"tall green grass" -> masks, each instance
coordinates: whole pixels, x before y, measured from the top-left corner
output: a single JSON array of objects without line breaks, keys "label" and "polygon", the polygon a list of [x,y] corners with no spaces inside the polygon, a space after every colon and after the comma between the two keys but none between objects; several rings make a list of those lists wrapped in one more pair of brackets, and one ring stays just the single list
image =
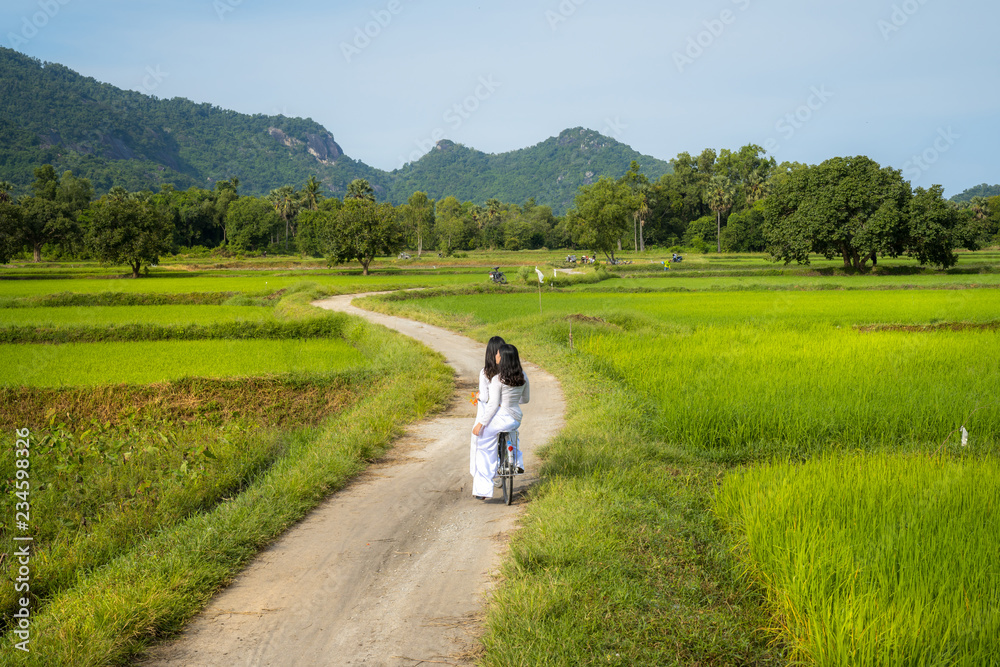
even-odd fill
[{"label": "tall green grass", "polygon": [[865,333],[846,328],[818,326],[811,329],[762,327],[709,326],[684,334],[643,337],[627,333],[583,336],[578,343],[579,351],[603,359],[606,370],[656,407],[656,433],[665,441],[734,460],[775,452],[813,452],[833,448],[932,448],[938,446],[963,423],[988,448],[1000,446],[1000,412],[995,396],[1000,383],[1000,330]]},{"label": "tall green grass", "polygon": [[837,276],[814,276],[797,274],[785,275],[767,275],[762,271],[750,271],[741,276],[695,276],[679,271],[667,271],[650,277],[648,273],[633,275],[621,272],[621,279],[598,285],[580,286],[579,291],[640,290],[714,291],[795,289],[808,290],[869,290],[919,288],[930,289],[980,287],[997,288],[1000,284],[1000,273],[966,274],[865,275]]},{"label": "tall green grass", "polygon": [[261,272],[241,276],[228,274],[208,276],[201,274],[182,275],[172,274],[159,274],[138,279],[123,279],[119,280],[74,278],[70,279],[0,280],[0,298],[19,298],[68,292],[77,293],[119,292],[137,294],[221,292],[256,294],[270,294],[297,284],[305,277],[321,285],[331,293],[342,294],[407,287],[418,287],[485,282],[489,275],[485,271],[481,274],[461,273],[397,275],[373,275],[367,276],[298,274],[271,275]]},{"label": "tall green grass", "polygon": [[366,361],[348,342],[336,339],[252,340],[171,340],[151,342],[79,343],[61,345],[0,345],[0,353],[7,361],[0,369],[0,385],[46,387],[113,384],[143,384],[187,377],[205,377],[216,378],[296,373],[328,373],[364,365]]},{"label": "tall green grass", "polygon": [[82,306],[0,309],[0,326],[62,327],[73,326],[102,326],[128,324],[184,325],[229,322],[255,322],[267,320],[272,317],[271,309],[249,306],[169,305],[151,306]]},{"label": "tall green grass", "polygon": [[[992,323],[1000,321],[997,292],[989,290],[810,291],[806,292],[778,291],[618,294],[552,292],[542,288],[542,317],[578,315],[600,318],[626,332],[647,324],[662,332],[721,324],[740,326],[814,327],[823,324],[846,327],[856,324],[962,322]],[[511,326],[523,317],[539,317],[539,297],[535,292],[510,294],[436,295],[424,298],[418,293],[398,296],[409,312],[448,319],[458,312],[473,326]]]},{"label": "tall green grass", "polygon": [[890,666],[894,665],[973,666],[996,664],[1000,651],[1000,558],[996,558],[1000,532],[997,516],[1000,493],[1000,463],[994,457],[957,459],[947,456],[877,453],[818,457],[805,463],[788,462],[756,467],[726,476],[714,508],[730,529],[743,562],[745,579],[766,589],[779,634],[793,649],[794,658],[816,665]]},{"label": "tall green grass", "polygon": [[[893,461],[890,453],[957,450],[956,428],[965,424],[975,451],[996,452],[1000,439],[1000,403],[996,402],[1000,348],[993,290],[903,290],[834,292],[721,292],[605,295],[543,292],[542,314],[533,295],[440,295],[403,301],[369,299],[377,308],[464,330],[483,340],[497,333],[521,347],[524,356],[558,372],[568,390],[571,409],[566,430],[545,452],[544,480],[516,537],[488,618],[485,664],[781,664],[785,645],[802,657],[796,637],[780,633],[772,652],[763,649],[752,625],[783,627],[792,621],[755,618],[756,595],[772,599],[785,594],[767,579],[735,585],[726,570],[757,567],[739,551],[728,557],[720,553],[731,538],[719,533],[710,517],[711,499],[734,465],[795,456],[806,458],[834,450],[878,449],[870,460]],[[994,645],[982,639],[996,630],[990,615],[1000,577],[993,566],[966,580],[965,594],[993,601],[960,618],[978,627],[939,651],[913,652],[898,639],[919,626],[930,609],[925,599],[896,588],[893,625],[910,629],[890,637],[861,630],[856,645],[838,637],[854,654],[841,653],[819,664],[981,664]],[[971,573],[987,552],[965,545],[944,524],[971,501],[988,508],[956,522],[980,527],[973,544],[998,543],[994,481],[972,500],[970,481],[947,512],[907,524],[905,549],[946,534],[960,571]],[[876,532],[880,505],[867,501],[830,541],[758,542],[774,559],[808,564],[818,550],[861,544],[875,534],[886,551],[895,549],[893,532]],[[788,489],[787,498],[807,505],[864,495],[870,488],[829,464],[825,486],[804,482]],[[805,584],[799,626],[823,625],[830,614],[826,590]],[[854,325],[968,322],[987,325],[955,331],[863,331]],[[947,469],[924,453],[903,456],[916,469],[929,460],[925,477],[904,478],[895,508],[905,505],[905,495]],[[822,514],[812,513],[797,524],[810,536],[827,529]],[[819,558],[813,572],[822,583],[840,575]],[[750,500],[743,510],[751,517],[770,512],[766,502]],[[860,614],[863,606],[837,614]],[[854,662],[872,654],[874,662]],[[753,481],[756,467],[743,476]]]}]

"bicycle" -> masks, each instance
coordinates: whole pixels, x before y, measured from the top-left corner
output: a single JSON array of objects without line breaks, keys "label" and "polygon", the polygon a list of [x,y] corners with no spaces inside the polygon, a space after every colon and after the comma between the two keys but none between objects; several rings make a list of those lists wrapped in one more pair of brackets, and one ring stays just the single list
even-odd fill
[{"label": "bicycle", "polygon": [[500,481],[504,503],[510,505],[513,498],[513,489],[514,477],[521,473],[516,464],[518,448],[517,437],[510,438],[511,432],[501,432],[498,437],[498,466],[497,475]]}]

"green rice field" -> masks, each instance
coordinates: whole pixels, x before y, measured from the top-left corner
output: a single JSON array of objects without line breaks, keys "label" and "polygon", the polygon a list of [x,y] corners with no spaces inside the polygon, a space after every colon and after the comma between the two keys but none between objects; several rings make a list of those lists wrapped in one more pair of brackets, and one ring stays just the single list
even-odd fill
[{"label": "green rice field", "polygon": [[[312,337],[296,338],[323,314],[308,304],[326,294],[428,287],[432,290],[363,300],[369,306],[449,327],[483,341],[498,333],[519,346],[523,357],[560,377],[567,399],[566,428],[542,452],[541,482],[525,494],[526,508],[487,611],[482,664],[891,665],[1000,665],[1000,520],[1000,270],[1000,252],[963,254],[956,272],[919,271],[909,259],[879,263],[880,275],[844,275],[840,260],[817,260],[809,267],[775,265],[762,256],[691,255],[667,272],[651,252],[588,282],[511,288],[486,286],[488,267],[500,264],[517,285],[517,265],[541,268],[550,276],[566,253],[533,251],[434,261],[384,261],[371,276],[306,267],[287,271],[247,262],[226,270],[209,261],[158,268],[139,280],[109,279],[93,266],[18,268],[0,271],[0,307],[0,327],[36,343],[1,344],[0,390],[71,405],[96,405],[115,392],[121,423],[80,420],[36,426],[66,489],[84,494],[51,513],[71,513],[75,502],[98,508],[141,505],[143,518],[160,511],[150,488],[188,499],[168,520],[177,525],[233,492],[302,449],[300,439],[322,453],[357,405],[365,419],[381,424],[383,396],[395,396],[397,415],[417,414],[447,401],[451,371],[439,368],[425,400],[386,380],[398,356],[419,383],[427,353],[350,317]],[[171,301],[140,296],[209,294],[212,305],[40,306],[34,296],[136,294],[138,303]],[[93,466],[129,468],[129,484],[113,468],[100,498],[74,482],[80,454]],[[57,590],[71,596],[83,548],[68,548]],[[329,431],[309,420],[319,404],[345,418]],[[246,448],[229,440],[262,444],[245,463],[216,462]],[[360,426],[344,447],[373,432],[388,443],[392,428]],[[147,533],[121,529],[118,549],[132,548]],[[96,342],[104,328],[124,331],[128,342]],[[157,421],[176,413],[195,419],[189,427]],[[127,401],[151,410],[148,424],[132,414]],[[281,395],[288,417],[263,410]],[[157,340],[153,336],[180,338],[185,326],[206,338]],[[83,302],[133,303],[122,299],[82,297]],[[117,629],[102,635],[109,648],[118,645]],[[93,342],[65,342],[68,329]],[[150,472],[128,467],[146,455]],[[233,327],[257,339],[228,338]],[[274,514],[277,498],[259,516]]]},{"label": "green rice field", "polygon": [[718,495],[716,510],[732,531],[749,581],[764,587],[775,610],[775,629],[793,648],[802,665],[877,665],[974,666],[995,664],[1000,648],[1000,563],[997,557],[997,513],[1000,509],[1000,462],[995,458],[952,458],[924,454],[902,455],[879,453],[819,457],[804,463],[787,462],[751,468],[728,475]]},{"label": "green rice field", "polygon": [[[606,295],[590,294],[543,294],[541,316],[537,298],[527,294],[506,296],[501,303],[473,296],[436,297],[416,302],[418,308],[437,313],[462,313],[473,322],[492,322],[500,330],[525,317],[547,322],[560,317],[566,338],[575,324],[575,349],[598,360],[604,373],[625,385],[653,412],[653,432],[665,442],[718,456],[742,458],[752,453],[852,448],[916,448],[938,445],[975,410],[968,427],[987,448],[1000,444],[1000,411],[995,403],[1000,380],[1000,313],[995,290],[878,291],[854,292],[775,292]],[[893,331],[892,325],[930,325],[963,322],[985,326],[966,330]],[[890,330],[866,331],[855,326],[887,324]]]},{"label": "green rice field", "polygon": [[55,294],[67,292],[88,294],[110,292],[163,294],[170,293],[235,292],[257,295],[270,294],[293,286],[305,280],[316,283],[334,293],[353,293],[392,288],[413,287],[425,287],[486,282],[489,272],[427,274],[414,272],[403,276],[389,275],[374,275],[365,277],[358,275],[333,275],[301,271],[293,273],[284,272],[268,275],[265,271],[258,274],[234,275],[230,272],[219,275],[162,273],[139,279],[64,279],[0,280],[0,298],[15,298]]},{"label": "green rice field", "polygon": [[259,322],[274,318],[271,308],[250,306],[162,305],[152,306],[80,306],[13,308],[0,309],[0,326],[70,327],[75,326],[98,326],[142,323],[160,325],[174,325],[205,324],[225,322]]},{"label": "green rice field", "polygon": [[[613,514],[615,526],[645,550],[666,523],[676,535],[696,536],[699,550],[729,549],[737,584],[761,595],[767,637],[787,655],[773,664],[848,665],[987,665],[1000,653],[1000,570],[997,566],[1000,428],[1000,302],[996,288],[956,289],[955,276],[922,279],[925,289],[893,289],[898,276],[835,277],[853,289],[812,289],[830,277],[800,278],[806,290],[763,289],[788,277],[758,277],[756,289],[718,290],[717,277],[669,279],[630,278],[540,294],[484,295],[443,295],[404,301],[387,300],[379,308],[451,326],[482,338],[498,333],[566,370],[576,386],[573,400],[589,407],[570,417],[566,435],[547,452],[549,478],[513,550],[488,643],[493,665],[522,663],[532,651],[511,650],[504,627],[513,624],[520,636],[546,637],[533,650],[573,633],[570,627],[601,615],[608,619],[607,636],[588,631],[588,643],[630,651],[635,664],[662,664],[663,654],[642,652],[665,633],[659,609],[672,604],[693,627],[674,641],[695,644],[684,664],[746,664],[747,656],[703,637],[725,635],[718,625],[736,602],[713,608],[710,595],[668,596],[657,585],[663,568],[691,559],[707,567],[712,558],[691,556],[680,544],[666,546],[640,578],[652,584],[627,612],[612,601],[632,590],[636,553],[588,555],[595,543],[611,547],[605,533],[590,534],[596,510],[560,531],[561,503],[599,499],[600,515]],[[647,282],[691,281],[692,292],[600,293]],[[724,537],[710,538],[699,512],[712,512]],[[677,573],[668,586],[710,586]],[[684,521],[671,511],[692,494]],[[963,447],[959,429],[965,426],[969,440]],[[588,592],[569,597],[568,586]],[[559,563],[558,572],[538,564]]]},{"label": "green rice field", "polygon": [[669,330],[674,327],[700,327],[712,325],[769,325],[783,328],[796,327],[868,325],[882,323],[913,324],[932,324],[936,322],[966,322],[983,323],[1000,322],[1000,296],[996,290],[899,290],[788,292],[755,291],[741,292],[607,294],[591,293],[542,292],[540,307],[537,293],[508,294],[496,299],[483,295],[450,295],[414,300],[412,306],[415,310],[441,314],[457,313],[472,318],[473,323],[503,326],[525,317],[545,319],[579,315],[599,318],[625,331],[641,322]]},{"label": "green rice field", "polygon": [[690,290],[705,291],[794,289],[813,290],[846,290],[924,288],[940,289],[945,288],[993,287],[1000,286],[1000,273],[933,275],[844,276],[770,275],[722,276],[699,276],[677,271],[651,275],[647,272],[635,274],[622,274],[622,278],[594,285],[579,286],[574,289],[582,291],[621,290]]},{"label": "green rice field", "polygon": [[61,345],[0,345],[0,354],[9,361],[0,368],[0,385],[46,387],[91,386],[109,384],[144,384],[189,377],[226,378],[295,373],[329,373],[363,365],[363,357],[344,340],[200,340],[116,343],[80,343]]}]

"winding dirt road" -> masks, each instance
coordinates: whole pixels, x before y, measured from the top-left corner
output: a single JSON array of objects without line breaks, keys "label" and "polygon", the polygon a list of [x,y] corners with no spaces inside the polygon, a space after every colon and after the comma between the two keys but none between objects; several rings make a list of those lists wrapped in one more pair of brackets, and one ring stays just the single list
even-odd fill
[{"label": "winding dirt road", "polygon": [[[417,339],[443,355],[456,372],[457,388],[447,412],[412,426],[384,459],[343,491],[336,493],[263,553],[193,621],[178,639],[152,649],[141,665],[277,666],[473,664],[482,607],[510,532],[514,529],[520,509],[504,505],[498,496],[486,502],[473,499],[468,464],[470,433],[475,412],[466,397],[475,389],[485,350],[482,344],[440,328],[355,308],[350,295],[314,302],[317,306],[361,316]],[[531,451],[550,440],[563,426],[565,406],[558,380],[531,364],[524,364],[532,384],[531,403],[525,406],[521,437],[526,449],[526,473],[515,486],[515,505],[524,505],[521,493],[532,481],[537,462]]]}]

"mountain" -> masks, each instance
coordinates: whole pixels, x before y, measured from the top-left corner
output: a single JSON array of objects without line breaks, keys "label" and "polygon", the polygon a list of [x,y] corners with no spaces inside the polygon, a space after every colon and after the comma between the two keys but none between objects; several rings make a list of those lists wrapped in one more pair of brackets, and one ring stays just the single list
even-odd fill
[{"label": "mountain", "polygon": [[561,214],[572,202],[578,187],[604,176],[620,177],[635,159],[652,181],[670,170],[669,163],[639,154],[626,145],[591,130],[576,127],[529,148],[498,154],[487,154],[444,140],[421,159],[388,173],[346,156],[329,131],[311,119],[239,113],[182,98],[164,99],[118,88],[81,75],[60,64],[48,63],[0,46],[0,179],[12,182],[15,194],[27,193],[36,167],[47,163],[91,180],[98,195],[118,184],[132,191],[158,188],[167,182],[182,190],[192,186],[211,188],[215,182],[237,176],[243,194],[262,195],[285,184],[301,187],[312,174],[332,193],[342,196],[351,180],[364,177],[372,184],[378,197],[399,204],[418,189],[437,199],[449,195],[481,203],[491,198],[519,204],[532,197]]},{"label": "mountain", "polygon": [[550,205],[556,214],[561,214],[571,205],[579,187],[594,182],[601,176],[619,177],[625,174],[632,159],[639,163],[644,174],[653,182],[672,169],[668,162],[640,154],[626,145],[592,130],[577,127],[567,130],[532,147],[499,154],[486,154],[446,140],[440,141],[433,150],[416,162],[391,172],[390,199],[399,204],[415,190],[422,190],[435,200],[451,194],[461,201],[469,200],[481,202],[490,196],[505,202],[522,203],[533,196],[539,204]]},{"label": "mountain", "polygon": [[984,183],[970,188],[957,195],[951,197],[951,201],[962,203],[969,202],[972,198],[977,196],[987,198],[989,198],[1000,195],[1000,185],[989,185]]},{"label": "mountain", "polygon": [[180,98],[166,100],[117,88],[80,75],[61,65],[41,61],[0,46],[0,176],[24,191],[33,179],[32,169],[45,163],[90,179],[99,194],[118,184],[130,190],[157,189],[161,183],[172,183],[179,188],[194,186],[210,188],[215,181],[237,176],[243,193],[259,195],[285,184],[301,186],[312,173],[334,192],[343,192],[352,178],[364,177],[380,187],[384,173],[346,157],[332,136],[323,126],[309,119],[242,114]]}]

